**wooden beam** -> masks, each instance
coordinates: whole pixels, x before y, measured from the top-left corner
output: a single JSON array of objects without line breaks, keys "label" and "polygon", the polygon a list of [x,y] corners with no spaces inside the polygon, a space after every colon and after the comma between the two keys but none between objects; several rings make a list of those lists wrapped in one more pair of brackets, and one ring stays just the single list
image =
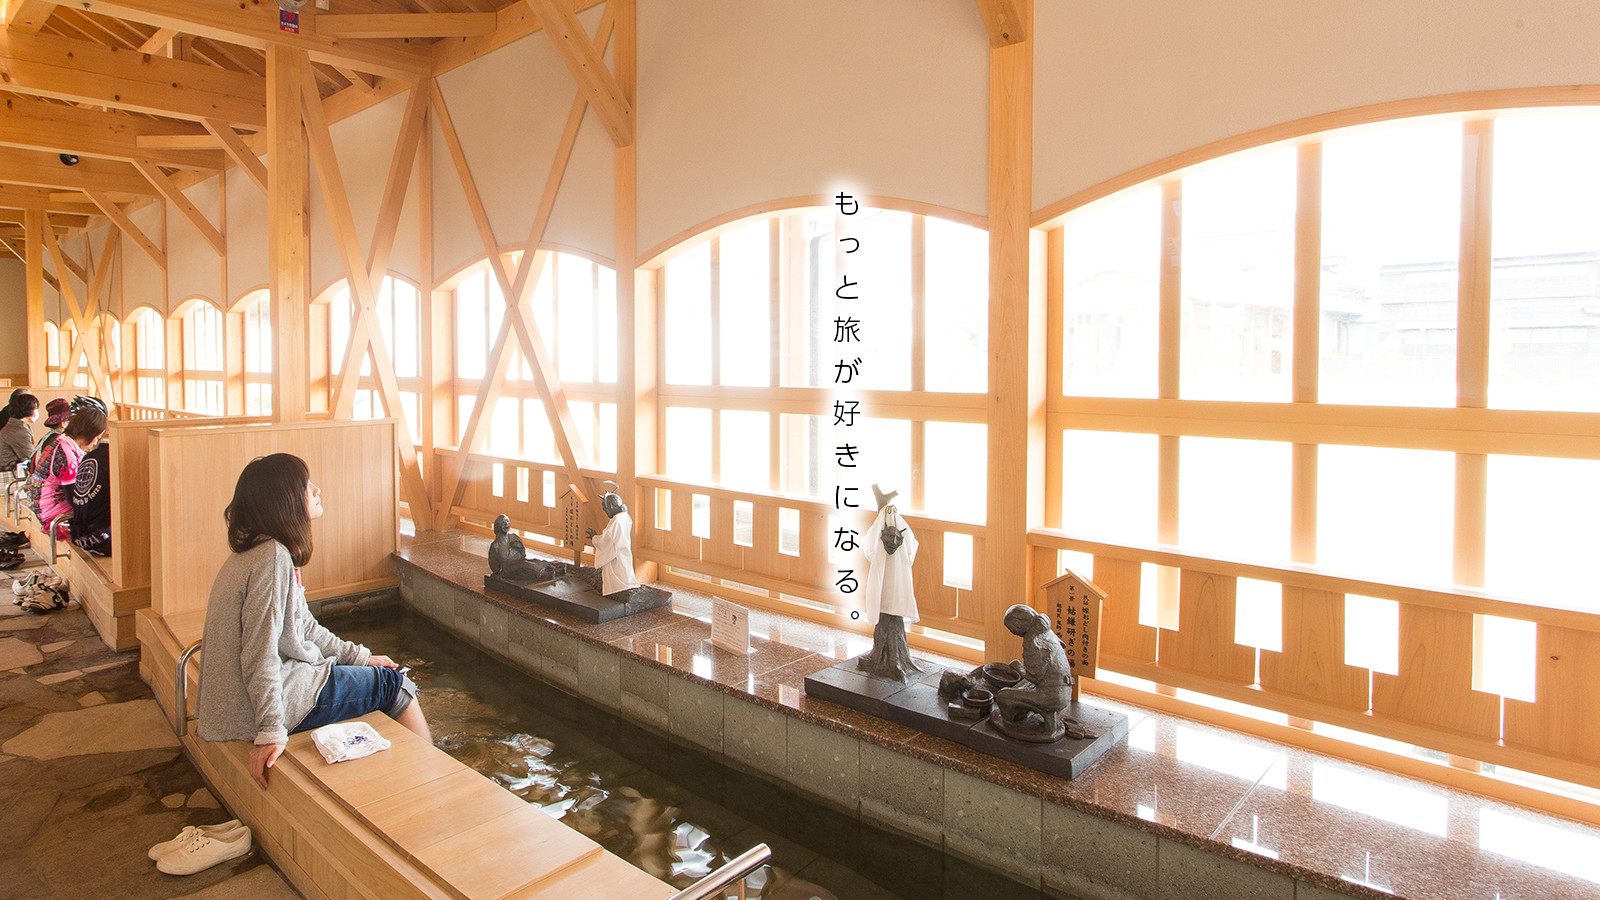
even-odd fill
[{"label": "wooden beam", "polygon": [[[67,304],[67,310],[81,335],[87,333],[93,329],[78,301],[76,292],[69,279],[61,278],[61,299]],[[55,237],[51,228],[44,227],[43,244],[54,259],[59,269],[67,266],[68,262]],[[109,382],[95,354],[90,356],[88,360],[93,381],[109,394]],[[89,284],[89,279],[85,277],[85,282]],[[42,339],[42,322],[40,328]],[[77,357],[75,353],[72,362]]]},{"label": "wooden beam", "polygon": [[137,48],[142,53],[155,54],[168,46],[172,40],[178,33],[175,29],[167,28],[159,28]]},{"label": "wooden beam", "polygon": [[95,43],[116,49],[136,51],[141,42],[140,37],[130,38],[127,32],[128,24],[112,19],[90,16],[68,5],[60,7],[55,12],[55,22],[71,22],[79,32]]},{"label": "wooden beam", "polygon": [[[58,265],[64,265],[66,272],[77,278],[81,282],[86,285],[90,283],[90,275],[89,270],[69,256],[68,257],[63,250],[58,261]],[[57,230],[51,220],[46,218],[46,226],[53,232]],[[65,281],[65,276],[58,273],[58,277]]]},{"label": "wooden beam", "polygon": [[370,74],[343,67],[337,67],[336,71],[350,82],[351,86],[359,90],[370,92],[377,88],[377,77]]},{"label": "wooden beam", "polygon": [[122,233],[134,241],[159,268],[165,270],[167,263],[165,254],[137,227],[115,203],[97,191],[85,191],[90,198]]},{"label": "wooden beam", "polygon": [[[52,225],[58,230],[70,231],[86,228],[90,220],[89,216],[76,215],[59,213],[51,213]],[[26,209],[15,209],[0,207],[0,223],[16,225],[21,225],[25,223]]]},{"label": "wooden beam", "polygon": [[[45,253],[44,234],[48,230],[47,215],[42,210],[29,210],[25,224],[25,312],[28,380],[30,384],[44,386],[47,382],[46,372],[44,320],[43,314],[45,273],[43,262]],[[61,293],[61,282],[52,280],[52,286]]]},{"label": "wooden beam", "polygon": [[1030,26],[1025,19],[1023,7],[1024,0],[978,0],[978,7],[989,33],[991,48],[997,48],[1022,42],[1028,39]]},{"label": "wooden beam", "polygon": [[[9,238],[0,238],[0,248],[4,249],[26,264],[28,259],[25,248],[27,222],[24,221],[24,235],[20,242]],[[55,276],[47,271],[42,271],[42,276],[45,282],[58,292],[60,291],[59,283]],[[23,242],[24,249],[19,250],[15,244]],[[25,211],[25,220],[27,215],[38,211]]]},{"label": "wooden beam", "polygon": [[207,130],[222,143],[225,152],[264,193],[268,193],[268,184],[269,176],[266,166],[233,128],[225,122],[214,119],[206,119],[201,122]]},{"label": "wooden beam", "polygon": [[[1031,210],[1033,45],[1027,41],[990,49],[988,188],[989,220],[989,330],[987,419],[987,512],[981,587],[974,586],[987,601],[981,611],[986,658],[1011,659],[1022,645],[1003,625],[1002,616],[1006,603],[1033,602],[1033,586],[1044,580],[1031,577],[1032,554],[1028,552],[1027,531],[1043,523],[1043,501],[1046,386],[1044,382],[1046,305],[1041,283],[1035,291],[1032,281],[1032,235],[1028,226]],[[1033,0],[1018,0],[1022,18],[1032,21]]]},{"label": "wooden beam", "polygon": [[172,181],[158,167],[140,162],[134,162],[135,168],[143,174],[164,198],[183,215],[203,238],[208,242],[219,255],[226,255],[226,243],[221,233]]},{"label": "wooden beam", "polygon": [[[524,259],[533,252],[544,237],[559,189],[572,154],[584,114],[588,104],[585,92],[580,89],[574,98],[564,130],[559,142],[524,249]],[[608,5],[602,17],[595,39],[596,46],[603,49],[610,39],[615,23],[614,6]],[[527,293],[531,288],[528,279],[531,269],[522,265],[512,286],[512,294],[522,300],[527,300]]]},{"label": "wooden beam", "polygon": [[[384,192],[375,231],[365,265],[360,267],[347,266],[357,316],[350,333],[332,407],[335,418],[349,418],[360,377],[360,365],[372,337],[373,317],[365,303],[376,298],[387,270],[402,207],[431,97],[432,82],[427,80],[414,88],[408,100]],[[353,282],[358,273],[368,281],[369,289],[363,292]],[[338,185],[340,202],[345,203],[343,187]],[[334,206],[334,198],[328,196],[328,206]],[[359,245],[354,250],[359,259]],[[329,189],[325,182],[325,196]]]},{"label": "wooden beam", "polygon": [[0,178],[8,184],[79,191],[95,190],[104,193],[119,193],[147,196],[155,193],[130,165],[124,162],[89,158],[81,159],[76,165],[68,166],[62,162],[58,153],[10,148],[0,148]]},{"label": "wooden beam", "polygon": [[46,0],[10,0],[7,10],[5,28],[12,33],[30,35],[36,34],[54,12],[57,4]]},{"label": "wooden beam", "polygon": [[[63,384],[70,385],[75,380],[80,355],[104,363],[99,330],[95,325],[100,315],[101,302],[107,278],[111,270],[118,236],[115,230],[107,229],[98,256],[88,258],[94,272],[83,307],[81,321],[89,323],[90,327],[78,329],[68,355],[68,363],[63,374]],[[100,386],[108,402],[115,402],[110,393],[112,386],[108,375]],[[109,366],[101,365],[102,372],[109,372]]]},{"label": "wooden beam", "polygon": [[135,139],[135,146],[141,150],[162,149],[195,150],[221,150],[222,144],[220,140],[208,132],[203,130],[198,133],[164,134],[140,134]]},{"label": "wooden beam", "polygon": [[[614,150],[614,178],[617,333],[617,475],[623,496],[631,503],[639,503],[638,476],[660,471],[657,453],[657,322],[653,273],[640,273],[637,268],[637,144]],[[615,74],[629,104],[637,103],[637,5],[635,0],[610,0],[605,12],[615,20]],[[641,580],[650,581],[655,564],[644,562],[636,573]],[[595,40],[602,49],[607,42],[603,35]],[[635,522],[641,536],[647,523]],[[777,450],[780,444],[772,440],[770,449]]]},{"label": "wooden beam", "polygon": [[[535,386],[543,400],[557,447],[571,483],[580,482],[580,469],[587,464],[587,455],[578,433],[562,385],[551,362],[541,334],[508,275],[483,204],[441,93],[434,87],[433,103],[437,124],[449,150],[491,268],[505,298],[507,310],[488,365],[487,374],[461,445],[462,451],[453,471],[452,487],[446,495],[440,512],[447,517],[461,498],[464,485],[460,476],[467,457],[476,447],[487,410],[496,402],[506,366],[507,330],[514,332],[533,372]],[[537,278],[521,272],[524,266],[542,267],[549,251],[525,253],[519,263],[519,283],[537,282]]]},{"label": "wooden beam", "polygon": [[[217,144],[198,127],[119,112],[105,111],[65,105],[26,95],[0,93],[0,146],[126,161],[143,160],[174,168],[213,170],[221,169],[226,159],[216,148]],[[206,138],[212,141],[209,150],[173,149],[146,145],[146,138],[156,139],[191,138]]]},{"label": "wooden beam", "polygon": [[0,206],[19,209],[36,209],[80,215],[95,215],[99,212],[82,195],[77,195],[78,202],[58,198],[55,193],[47,189],[0,185]]},{"label": "wooden beam", "polygon": [[[360,358],[371,352],[372,366],[388,414],[397,420],[402,488],[415,520],[424,528],[432,527],[433,513],[401,402],[393,364],[382,338],[373,339],[372,319],[376,318],[378,290],[384,273],[363,264],[359,240],[328,124],[314,81],[308,77],[302,87],[306,133],[334,230],[336,243],[357,310],[357,322],[347,354],[335,418],[348,417],[353,398],[349,379],[359,378]],[[414,91],[401,127],[400,145],[391,167],[389,185],[400,197],[385,196],[384,206],[394,208],[387,226],[380,216],[374,250],[386,268],[393,237],[427,107],[427,82]]]},{"label": "wooden beam", "polygon": [[311,301],[310,272],[309,165],[302,111],[301,86],[310,65],[305,53],[282,46],[268,47],[268,104],[273,122],[268,131],[270,168],[268,180],[268,259],[274,351],[273,421],[280,423],[305,421],[309,399],[308,360],[309,307]]},{"label": "wooden beam", "polygon": [[[527,4],[514,2],[495,12],[497,25],[493,34],[478,37],[437,41],[432,46],[434,76],[442,74],[528,36],[541,29],[542,24]],[[573,13],[580,13],[602,4],[608,0],[576,0],[572,4]],[[438,11],[448,11],[441,7]]]},{"label": "wooden beam", "polygon": [[635,140],[632,108],[615,78],[605,64],[600,52],[585,32],[571,8],[558,0],[526,0],[543,25],[544,30],[599,117],[616,147],[631,146]]},{"label": "wooden beam", "polygon": [[191,120],[213,118],[262,128],[266,123],[264,88],[260,78],[221,70],[216,67],[104,47],[93,43],[46,35],[25,35],[0,30],[0,79],[8,91]]},{"label": "wooden beam", "polygon": [[413,82],[429,73],[432,53],[424,44],[411,45],[398,41],[351,41],[318,33],[314,26],[301,28],[298,33],[280,30],[277,4],[236,2],[232,0],[83,0],[82,5],[88,11],[163,28],[171,28],[183,33],[261,50],[277,45],[308,53],[311,62],[341,66]]},{"label": "wooden beam", "polygon": [[497,25],[495,13],[471,13],[371,14],[320,15],[315,20],[316,31],[323,36],[348,39],[392,38],[411,39],[449,37],[470,37],[491,34]]},{"label": "wooden beam", "polygon": [[1457,311],[1457,406],[1468,408],[1487,408],[1490,378],[1489,367],[1491,336],[1490,289],[1492,277],[1491,215],[1493,195],[1493,162],[1494,128],[1493,119],[1463,122],[1463,142],[1459,269]]}]

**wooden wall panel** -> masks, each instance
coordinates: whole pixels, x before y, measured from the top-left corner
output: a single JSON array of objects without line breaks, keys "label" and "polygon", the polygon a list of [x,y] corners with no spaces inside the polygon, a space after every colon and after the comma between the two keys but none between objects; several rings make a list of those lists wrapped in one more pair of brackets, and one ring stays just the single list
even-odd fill
[{"label": "wooden wall panel", "polygon": [[671,494],[671,531],[665,535],[664,549],[669,553],[698,560],[700,551],[700,539],[693,535],[693,491],[685,489],[674,489]]},{"label": "wooden wall panel", "polygon": [[959,610],[957,589],[947,586],[944,581],[945,567],[945,549],[944,532],[932,531],[913,525],[913,532],[918,538],[918,554],[913,566],[913,585],[919,613],[924,617],[932,616],[957,617]]},{"label": "wooden wall panel", "polygon": [[1368,670],[1345,665],[1345,642],[1344,599],[1342,594],[1285,586],[1283,590],[1282,613],[1282,652],[1262,650],[1260,664],[1260,683],[1264,691],[1325,703],[1358,712],[1368,709]]},{"label": "wooden wall panel", "polygon": [[734,502],[732,498],[720,495],[712,495],[710,499],[710,538],[702,545],[702,558],[715,564],[738,568],[744,568],[744,548],[734,542]]},{"label": "wooden wall panel", "polygon": [[1159,659],[1161,667],[1214,677],[1229,682],[1248,685],[1255,682],[1255,649],[1235,643],[1237,578],[1185,569],[1181,575],[1179,597],[1179,626],[1177,630],[1161,629],[1159,636]]},{"label": "wooden wall panel", "polygon": [[394,584],[391,555],[396,546],[398,530],[396,430],[393,420],[374,421],[232,426],[219,428],[160,428],[149,431],[152,565],[152,607],[161,615],[204,608],[215,575],[229,553],[222,510],[230,503],[239,472],[250,459],[275,452],[291,452],[307,460],[313,481],[321,486],[325,515],[313,525],[315,552],[302,574],[308,595],[330,596]]},{"label": "wooden wall panel", "polygon": [[1399,676],[1373,673],[1372,706],[1373,716],[1440,728],[1462,734],[1494,740],[1499,738],[1499,697],[1473,690],[1473,614],[1402,604],[1399,616]]},{"label": "wooden wall panel", "polygon": [[1094,562],[1095,584],[1108,593],[1103,605],[1101,640],[1101,653],[1107,656],[1119,656],[1141,661],[1155,661],[1157,649],[1157,629],[1139,623],[1139,608],[1141,563],[1097,555]]},{"label": "wooden wall panel", "polygon": [[753,571],[774,577],[780,577],[784,557],[780,552],[781,533],[779,512],[776,504],[756,504],[753,509],[752,528],[752,547],[746,555],[746,564]]},{"label": "wooden wall panel", "polygon": [[262,416],[252,420],[242,419],[188,417],[181,418],[110,422],[108,435],[112,500],[112,529],[115,552],[108,565],[108,573],[116,585],[123,587],[144,587],[151,584],[151,506],[149,461],[149,431],[153,428],[175,428],[199,426],[237,425],[252,421],[263,421]]},{"label": "wooden wall panel", "polygon": [[1600,634],[1542,625],[1537,634],[1536,702],[1531,703],[1510,698],[1505,700],[1504,735],[1506,744],[1574,758],[1600,764],[1600,692],[1594,689],[1594,661],[1600,658]]}]

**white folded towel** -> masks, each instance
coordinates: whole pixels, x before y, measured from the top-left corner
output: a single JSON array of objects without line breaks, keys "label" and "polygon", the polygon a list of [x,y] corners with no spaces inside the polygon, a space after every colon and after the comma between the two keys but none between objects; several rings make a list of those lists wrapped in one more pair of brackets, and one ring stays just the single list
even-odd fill
[{"label": "white folded towel", "polygon": [[315,746],[329,764],[360,758],[390,748],[391,744],[366,722],[357,720],[331,724],[315,729],[312,733],[312,739]]}]

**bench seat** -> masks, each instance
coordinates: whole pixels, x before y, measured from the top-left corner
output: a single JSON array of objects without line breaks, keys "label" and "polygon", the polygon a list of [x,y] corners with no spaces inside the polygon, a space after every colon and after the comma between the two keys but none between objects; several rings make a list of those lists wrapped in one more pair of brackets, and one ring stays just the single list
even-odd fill
[{"label": "bench seat", "polygon": [[[259,843],[300,892],[309,897],[450,898],[457,900],[667,900],[675,889],[640,870],[421,739],[379,712],[362,718],[393,744],[388,750],[357,760],[328,765],[315,748],[308,733],[293,735],[262,790],[249,778],[247,743],[211,743],[187,734],[183,743],[199,769],[233,813],[250,825]],[[167,711],[173,709],[173,677],[177,655],[203,631],[203,615],[180,614],[167,621],[147,609],[136,614],[142,647],[141,670]],[[189,666],[191,708],[198,665]]]}]

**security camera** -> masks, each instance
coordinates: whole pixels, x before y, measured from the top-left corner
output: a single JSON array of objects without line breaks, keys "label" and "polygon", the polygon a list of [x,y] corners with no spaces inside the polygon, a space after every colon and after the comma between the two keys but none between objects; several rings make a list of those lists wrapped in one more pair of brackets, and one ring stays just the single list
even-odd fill
[{"label": "security camera", "polygon": [[62,164],[69,167],[77,165],[79,162],[79,157],[76,155],[67,153],[63,153],[58,156]]}]

